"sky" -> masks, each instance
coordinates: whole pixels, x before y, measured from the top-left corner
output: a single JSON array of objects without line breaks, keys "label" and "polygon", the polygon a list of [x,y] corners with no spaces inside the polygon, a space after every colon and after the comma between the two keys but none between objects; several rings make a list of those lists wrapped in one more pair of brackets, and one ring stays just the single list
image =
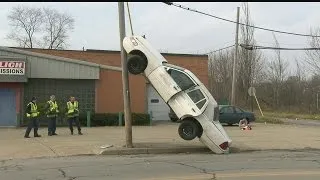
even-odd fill
[{"label": "sky", "polygon": [[[139,35],[145,35],[149,41],[154,47],[163,52],[195,54],[204,53],[234,44],[235,38],[236,25],[234,24],[184,10],[158,2],[137,2],[133,3],[129,3],[134,34]],[[20,2],[0,2],[0,46],[15,46],[17,45],[5,38],[11,29],[8,23],[7,16],[12,7],[20,5],[39,7],[49,7],[54,8],[61,12],[67,12],[75,18],[75,28],[70,34],[68,49],[76,50],[89,49],[116,50],[120,50],[118,8],[118,4],[113,2],[48,2],[24,3]],[[282,2],[251,2],[249,5],[251,14],[251,18],[256,26],[285,31],[306,34],[310,34],[310,27],[320,27],[320,3],[294,2],[290,2],[286,3]],[[227,19],[236,20],[236,15],[237,7],[241,6],[242,2],[191,2],[185,3],[181,2],[180,4]],[[281,47],[288,47],[293,48],[308,47],[308,39],[304,37],[275,33]],[[271,32],[255,29],[255,38],[258,45],[267,46],[274,46],[273,36]],[[296,57],[302,62],[305,55],[304,51],[282,51],[283,58],[290,63],[292,68]],[[270,50],[263,50],[267,57],[272,57],[274,52]],[[130,34],[129,22],[127,19],[127,34]]]}]

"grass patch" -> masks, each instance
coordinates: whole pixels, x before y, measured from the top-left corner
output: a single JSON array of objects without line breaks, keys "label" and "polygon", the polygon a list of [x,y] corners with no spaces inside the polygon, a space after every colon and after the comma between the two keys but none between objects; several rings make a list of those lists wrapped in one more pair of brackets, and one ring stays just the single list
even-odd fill
[{"label": "grass patch", "polygon": [[263,116],[259,116],[255,118],[257,119],[256,120],[255,122],[259,123],[263,123],[267,122],[265,123],[276,124],[283,124],[284,122],[278,118],[274,117],[265,116],[261,117]]},{"label": "grass patch", "polygon": [[269,117],[285,118],[292,119],[300,119],[304,120],[302,119],[315,120],[320,120],[320,114],[299,114],[293,113],[277,112],[265,112],[264,114]]}]

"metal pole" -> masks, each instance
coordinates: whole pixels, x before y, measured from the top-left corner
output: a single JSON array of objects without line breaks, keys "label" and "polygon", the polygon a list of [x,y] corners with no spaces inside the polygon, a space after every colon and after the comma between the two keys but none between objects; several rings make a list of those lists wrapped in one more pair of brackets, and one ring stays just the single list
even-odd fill
[{"label": "metal pole", "polygon": [[254,96],[257,103],[259,109],[262,116],[264,116],[263,112],[262,111],[258,101],[255,93],[254,92]]},{"label": "metal pole", "polygon": [[319,109],[319,105],[318,92],[317,95],[317,111]]},{"label": "metal pole", "polygon": [[238,42],[239,26],[239,17],[240,7],[237,7],[237,21],[236,28],[235,45],[235,54],[233,64],[233,71],[232,86],[231,103],[233,105],[235,105],[235,92],[236,76],[236,62],[238,59]]},{"label": "metal pole", "polygon": [[123,90],[124,110],[125,125],[126,141],[126,146],[127,148],[131,148],[133,147],[132,138],[132,127],[131,112],[130,103],[129,82],[128,78],[127,61],[127,55],[123,47],[123,40],[125,37],[125,17],[124,6],[124,2],[118,2],[119,20],[120,40],[121,52],[122,72],[122,80]]}]

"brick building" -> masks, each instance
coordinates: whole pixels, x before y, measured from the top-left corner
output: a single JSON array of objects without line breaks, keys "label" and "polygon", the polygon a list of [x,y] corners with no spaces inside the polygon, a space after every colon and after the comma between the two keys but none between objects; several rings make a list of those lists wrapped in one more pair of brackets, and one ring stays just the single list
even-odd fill
[{"label": "brick building", "polygon": [[[119,51],[91,50],[80,51],[70,50],[27,49],[0,47],[0,63],[17,62],[25,62],[24,75],[0,73],[0,106],[8,106],[1,102],[10,101],[12,106],[11,110],[9,109],[5,112],[0,111],[1,115],[6,113],[6,122],[0,121],[0,126],[18,126],[21,118],[23,118],[24,108],[26,104],[32,96],[37,96],[39,102],[45,102],[48,98],[50,94],[55,94],[59,101],[65,103],[70,95],[76,96],[81,104],[82,111],[91,111],[101,113],[114,113],[123,111],[122,87],[121,74],[121,60]],[[130,75],[129,79],[130,85],[132,112],[147,113],[154,113],[153,120],[165,120],[169,119],[168,114],[169,109],[152,87],[146,81],[143,76],[139,76]],[[208,87],[208,55],[175,54],[163,53],[163,56],[167,59],[169,63],[184,67],[190,70]]]}]

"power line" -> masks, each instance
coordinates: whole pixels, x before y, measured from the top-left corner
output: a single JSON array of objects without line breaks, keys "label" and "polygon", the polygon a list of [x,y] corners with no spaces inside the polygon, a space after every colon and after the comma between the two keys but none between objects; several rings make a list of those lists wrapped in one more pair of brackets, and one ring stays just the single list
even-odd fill
[{"label": "power line", "polygon": [[[306,45],[301,43],[299,44],[285,43],[283,43],[279,42],[280,45],[285,45],[296,46],[300,45],[301,46]],[[276,43],[272,42],[259,41],[255,41],[259,44],[269,44],[273,45]]]},{"label": "power line", "polygon": [[[202,53],[204,54],[208,54],[213,51],[216,51],[211,49],[213,48],[206,48],[206,50],[200,49],[202,50],[197,50],[200,51],[209,52],[207,53]],[[228,44],[232,42],[234,42],[234,40],[226,42],[222,43],[219,43],[219,45],[223,45],[223,46]]]},{"label": "power line", "polygon": [[235,46],[236,45],[231,45],[220,49],[211,51],[208,53],[205,54],[211,54],[216,52],[219,51],[230,48]]},{"label": "power line", "polygon": [[261,49],[265,49],[280,50],[320,50],[320,48],[286,48],[276,47],[260,46],[254,46],[250,45],[240,44],[241,47],[246,49],[248,50]]},{"label": "power line", "polygon": [[[225,21],[237,24],[237,22],[232,20],[227,19],[216,16],[203,12],[196,10],[197,9],[192,9],[188,7],[183,6],[179,4],[170,2],[162,2],[168,5],[172,5],[182,9],[190,11],[204,15],[208,16]],[[307,34],[294,33],[290,32],[276,30],[260,27],[255,26],[247,24],[239,23],[241,25],[258,29],[268,31],[279,33],[293,35],[299,36],[312,37],[320,37],[320,36],[316,36]]]}]

